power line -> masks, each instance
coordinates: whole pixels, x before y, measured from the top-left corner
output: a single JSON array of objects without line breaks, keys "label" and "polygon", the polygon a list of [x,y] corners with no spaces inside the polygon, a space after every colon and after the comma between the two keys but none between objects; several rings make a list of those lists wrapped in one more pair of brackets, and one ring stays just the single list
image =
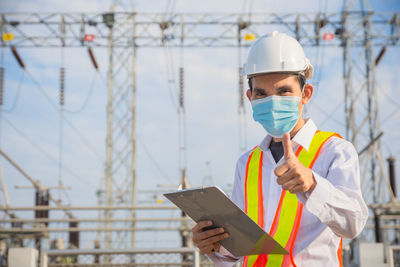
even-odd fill
[{"label": "power line", "polygon": [[9,113],[13,112],[17,105],[17,103],[19,99],[20,94],[23,82],[25,75],[24,76],[25,72],[23,71],[22,70],[21,74],[17,89],[14,99],[13,104],[7,109],[3,109],[2,111]]},{"label": "power line", "polygon": [[79,108],[75,110],[69,110],[64,108],[64,110],[66,113],[73,114],[78,114],[85,110],[93,94],[93,90],[96,83],[95,84],[96,79],[98,76],[98,72],[95,72],[91,81],[91,83],[87,94],[83,102]]},{"label": "power line", "polygon": [[243,0],[242,9],[240,12],[248,15],[248,19],[250,22],[253,10],[254,0],[250,0],[248,3],[247,0]]},{"label": "power line", "polygon": [[400,110],[400,109],[397,109],[393,111],[387,116],[382,120],[381,125],[382,125],[388,121],[391,121],[388,119],[392,119],[394,115],[398,113]]},{"label": "power line", "polygon": [[[98,152],[96,150],[90,143],[79,131],[65,116],[64,119],[70,127],[75,133],[83,142],[102,162],[104,161],[104,157]],[[51,99],[39,82],[35,80],[31,73],[26,69],[25,70],[26,72],[30,78],[39,90],[44,96],[46,99],[51,105],[54,108],[58,111],[59,109]]]},{"label": "power line", "polygon": [[170,49],[166,46],[163,47],[163,51],[164,53],[166,66],[167,82],[171,103],[176,110],[178,109],[177,103],[175,102],[177,97],[175,92],[176,88],[173,88],[177,86],[176,85],[175,77],[173,77],[173,74],[171,75],[169,55],[168,56],[169,50]]},{"label": "power line", "polygon": [[250,0],[249,9],[249,20],[251,20],[252,12],[253,12],[253,8],[254,0]]},{"label": "power line", "polygon": [[[325,47],[320,45],[318,45],[317,48],[317,62],[318,70],[315,82],[313,82],[317,87],[314,96],[311,98],[310,103],[311,104],[315,100],[320,89],[320,83],[323,71],[323,67],[325,55]],[[319,3],[319,11],[318,15],[319,17],[321,13],[326,14],[327,10],[327,0],[324,1],[325,5],[325,7],[323,11],[321,10],[323,9],[322,4],[323,6],[322,1],[324,0],[320,0]]]},{"label": "power line", "polygon": [[321,121],[323,121],[319,127],[321,127],[327,122],[331,119],[340,125],[344,127],[346,127],[345,123],[333,117],[335,114],[334,110],[335,111],[337,111],[337,109],[343,104],[341,103],[340,103],[333,108],[335,109],[332,109],[332,112],[328,112],[326,111],[317,104],[315,103],[312,105],[315,107],[321,112],[327,116]]},{"label": "power line", "polygon": [[242,8],[241,12],[246,13],[245,11],[246,9],[247,4],[247,0],[243,0]]},{"label": "power line", "polygon": [[[55,163],[58,164],[58,160],[54,158],[54,157],[44,150],[20,130],[9,120],[5,117],[3,117],[4,121],[15,131],[27,142],[45,156],[46,158]],[[91,187],[95,187],[94,185],[87,181],[82,177],[78,175],[71,170],[63,166],[62,168],[73,177],[75,178],[82,183]]]},{"label": "power line", "polygon": [[165,13],[165,17],[164,18],[168,16],[171,16],[174,12],[175,7],[176,3],[176,1],[174,0],[168,0],[168,2],[166,6],[166,9],[164,15]]},{"label": "power line", "polygon": [[383,92],[383,93],[389,101],[399,109],[400,109],[400,103],[399,103],[393,99],[394,98],[390,96],[384,89],[384,88],[379,85],[377,81],[376,80],[375,85],[379,91]]},{"label": "power line", "polygon": [[165,178],[170,182],[173,183],[173,181],[163,170],[159,164],[151,154],[144,143],[138,135],[137,138],[137,139],[141,145],[142,145],[143,149],[149,158],[161,175]]}]

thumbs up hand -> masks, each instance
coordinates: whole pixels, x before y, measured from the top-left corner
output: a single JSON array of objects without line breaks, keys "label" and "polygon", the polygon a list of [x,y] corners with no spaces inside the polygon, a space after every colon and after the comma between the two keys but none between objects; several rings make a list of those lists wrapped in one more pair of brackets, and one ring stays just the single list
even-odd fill
[{"label": "thumbs up hand", "polygon": [[316,185],[316,182],[313,176],[311,169],[305,167],[298,159],[293,151],[291,144],[289,133],[285,133],[283,136],[282,143],[284,151],[284,158],[285,162],[274,170],[274,172],[277,177],[277,183],[282,186],[282,190],[288,190],[290,193],[307,192],[311,193],[314,189]]}]

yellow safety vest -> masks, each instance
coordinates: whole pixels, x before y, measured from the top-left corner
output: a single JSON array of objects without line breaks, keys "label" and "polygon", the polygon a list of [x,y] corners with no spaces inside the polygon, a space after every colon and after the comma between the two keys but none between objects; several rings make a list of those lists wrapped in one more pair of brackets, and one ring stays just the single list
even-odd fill
[{"label": "yellow safety vest", "polygon": [[[296,266],[293,259],[293,248],[301,218],[303,204],[297,199],[296,194],[293,194],[286,190],[282,190],[279,202],[269,234],[283,247],[290,252],[288,255],[278,255],[274,254],[266,255],[252,255],[244,257],[243,267],[261,267]],[[264,228],[264,209],[263,205],[262,178],[263,152],[258,145],[252,151],[249,156],[246,167],[246,172],[244,184],[245,192],[245,213],[256,222],[260,227]],[[309,148],[307,152],[301,145],[295,153],[301,163],[308,168],[312,168],[323,146],[333,135],[342,138],[339,134],[332,132],[316,131]],[[342,266],[342,239],[338,251],[340,266]]]}]

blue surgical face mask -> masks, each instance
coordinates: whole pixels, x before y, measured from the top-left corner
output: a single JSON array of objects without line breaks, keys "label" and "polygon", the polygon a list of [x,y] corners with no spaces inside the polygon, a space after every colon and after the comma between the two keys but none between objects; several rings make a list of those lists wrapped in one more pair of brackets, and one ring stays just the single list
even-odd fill
[{"label": "blue surgical face mask", "polygon": [[290,133],[296,124],[300,116],[299,113],[299,103],[301,98],[296,96],[270,96],[268,97],[251,101],[251,103],[253,110],[253,116],[254,120],[260,123],[268,133],[270,136],[277,138],[281,138],[284,133]]}]

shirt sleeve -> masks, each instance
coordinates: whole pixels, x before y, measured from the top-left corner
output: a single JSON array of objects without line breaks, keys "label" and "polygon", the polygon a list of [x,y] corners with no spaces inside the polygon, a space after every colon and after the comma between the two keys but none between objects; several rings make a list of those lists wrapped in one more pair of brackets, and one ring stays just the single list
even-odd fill
[{"label": "shirt sleeve", "polygon": [[[217,267],[231,267],[235,265],[236,263],[240,258],[237,258],[231,255],[231,256],[227,255],[223,255],[223,254],[218,252],[214,252],[207,255],[213,262]],[[222,245],[221,248],[223,248]],[[229,251],[228,253],[230,254]]]},{"label": "shirt sleeve", "polygon": [[[241,169],[242,164],[240,163],[243,157],[241,157],[238,161],[236,165],[235,176],[232,194],[231,199],[235,204],[243,210],[244,208],[244,194],[243,187],[241,181],[240,173],[243,173]],[[237,257],[233,255],[227,250],[222,246],[221,247],[220,252],[214,252],[207,255],[214,263],[218,267],[231,267],[241,259],[241,257]]]},{"label": "shirt sleeve", "polygon": [[337,138],[333,138],[322,148],[321,153],[316,162],[320,160],[323,167],[327,171],[326,175],[312,171],[317,184],[311,194],[304,194],[305,200],[305,208],[317,217],[337,235],[344,238],[354,238],[362,231],[368,218],[368,209],[364,201],[361,193],[358,155],[353,145],[349,142],[345,140]]}]

